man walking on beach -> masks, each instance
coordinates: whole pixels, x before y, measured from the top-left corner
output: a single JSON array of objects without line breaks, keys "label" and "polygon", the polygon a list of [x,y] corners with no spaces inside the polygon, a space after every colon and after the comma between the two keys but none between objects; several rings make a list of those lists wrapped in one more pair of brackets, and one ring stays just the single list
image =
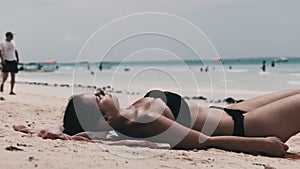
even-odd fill
[{"label": "man walking on beach", "polygon": [[18,67],[17,66],[19,62],[19,59],[17,50],[15,45],[13,41],[12,42],[13,37],[13,33],[9,32],[8,32],[5,34],[6,38],[3,42],[0,43],[0,53],[2,68],[2,82],[0,86],[0,91],[3,92],[4,84],[8,77],[9,72],[11,76],[11,86],[10,95],[15,95],[14,90],[13,92],[15,81],[15,75],[18,71]]}]

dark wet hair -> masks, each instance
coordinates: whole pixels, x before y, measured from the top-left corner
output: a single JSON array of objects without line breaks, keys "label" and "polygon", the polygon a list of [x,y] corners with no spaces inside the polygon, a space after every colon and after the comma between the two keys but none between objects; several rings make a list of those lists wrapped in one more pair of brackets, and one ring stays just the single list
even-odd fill
[{"label": "dark wet hair", "polygon": [[66,109],[64,113],[63,122],[63,133],[70,135],[73,135],[81,132],[90,131],[101,131],[100,125],[99,121],[102,116],[102,115],[99,109],[95,105],[84,102],[84,100],[78,95],[72,97],[71,98],[68,103]]}]

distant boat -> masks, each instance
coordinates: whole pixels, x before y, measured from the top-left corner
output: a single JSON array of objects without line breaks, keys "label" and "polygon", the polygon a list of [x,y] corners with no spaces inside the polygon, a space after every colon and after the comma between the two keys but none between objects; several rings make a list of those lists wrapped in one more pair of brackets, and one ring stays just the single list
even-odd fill
[{"label": "distant boat", "polygon": [[40,69],[42,72],[51,72],[56,71],[59,67],[57,63],[58,62],[52,61],[48,62],[46,62],[42,63],[42,65]]},{"label": "distant boat", "polygon": [[214,62],[218,62],[222,61],[221,58],[217,57],[213,58],[210,60]]},{"label": "distant boat", "polygon": [[52,72],[58,69],[59,67],[57,63],[58,62],[53,61],[49,61],[47,62],[37,63],[33,62],[25,64],[21,64],[23,65],[18,69],[21,70],[28,72]]},{"label": "distant boat", "polygon": [[35,72],[40,70],[41,66],[39,63],[36,63],[32,62],[30,63],[22,64],[21,68],[18,69],[21,70],[28,72]]},{"label": "distant boat", "polygon": [[101,62],[99,62],[98,65],[99,70],[106,69],[111,69],[113,65],[112,64],[111,62],[103,61]]},{"label": "distant boat", "polygon": [[284,57],[279,57],[274,60],[276,62],[287,62],[288,60],[288,58]]}]

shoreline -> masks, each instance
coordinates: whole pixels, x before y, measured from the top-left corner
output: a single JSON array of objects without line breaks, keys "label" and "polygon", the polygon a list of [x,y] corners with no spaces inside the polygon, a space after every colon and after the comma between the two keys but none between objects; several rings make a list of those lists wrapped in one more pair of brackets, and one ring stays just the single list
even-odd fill
[{"label": "shoreline", "polygon": [[[27,91],[28,90],[35,92],[36,88],[38,88],[38,91],[45,91],[47,92],[42,92],[46,95],[50,95],[54,93],[59,93],[59,96],[63,97],[67,97],[72,95],[74,93],[93,92],[97,90],[101,86],[90,85],[76,84],[72,85],[67,83],[52,83],[33,81],[18,81],[17,80],[16,85],[21,85],[21,89],[25,87]],[[188,100],[192,100],[200,103],[207,104],[211,103],[218,104],[229,104],[241,102],[248,97],[242,96],[238,97],[230,95],[224,98],[220,98],[212,99],[206,96],[202,95],[182,95],[183,98]],[[112,94],[121,95],[121,94],[126,95],[136,95],[142,97],[144,95],[137,91],[128,91],[115,89],[113,88],[109,85],[101,87],[103,89],[107,92]],[[6,87],[10,87],[10,84],[6,84]],[[75,90],[79,90],[77,92],[73,91]],[[51,91],[56,91],[54,92],[49,92]],[[70,95],[66,94],[70,93]]]}]

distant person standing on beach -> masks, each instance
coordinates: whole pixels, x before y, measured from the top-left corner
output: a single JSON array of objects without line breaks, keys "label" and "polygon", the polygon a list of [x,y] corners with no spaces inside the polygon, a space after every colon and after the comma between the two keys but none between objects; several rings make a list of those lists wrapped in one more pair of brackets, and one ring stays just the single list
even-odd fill
[{"label": "distant person standing on beach", "polygon": [[15,95],[14,90],[13,92],[15,81],[15,75],[18,71],[18,67],[17,66],[19,62],[19,59],[17,50],[15,45],[13,41],[12,42],[13,37],[13,33],[9,32],[8,32],[5,34],[6,38],[3,42],[0,43],[0,53],[2,68],[2,82],[0,86],[0,91],[3,92],[4,84],[8,77],[9,72],[11,76],[11,84],[10,95]]},{"label": "distant person standing on beach", "polygon": [[266,70],[266,63],[265,59],[262,63],[262,67],[261,68],[264,73]]}]

